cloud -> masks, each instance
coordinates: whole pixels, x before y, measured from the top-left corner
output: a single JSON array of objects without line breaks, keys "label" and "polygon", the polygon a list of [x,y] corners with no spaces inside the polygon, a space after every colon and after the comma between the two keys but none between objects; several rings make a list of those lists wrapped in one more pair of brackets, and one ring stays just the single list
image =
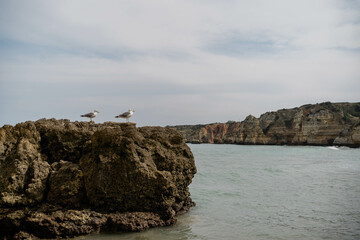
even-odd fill
[{"label": "cloud", "polygon": [[357,4],[349,2],[345,6],[343,1],[326,0],[312,1],[288,1],[284,0],[270,1],[210,1],[205,4],[200,1],[160,1],[149,3],[142,1],[43,1],[24,2],[15,0],[2,2],[1,21],[1,28],[4,35],[14,40],[23,41],[34,44],[65,49],[73,51],[84,49],[96,52],[124,51],[147,52],[185,52],[193,54],[195,49],[207,44],[210,39],[222,41],[224,36],[235,36],[234,42],[240,37],[242,43],[263,42],[259,37],[278,45],[285,43],[298,47],[310,47],[314,44],[318,47],[325,48],[338,47],[351,48],[359,46],[358,29],[359,11],[348,6]]},{"label": "cloud", "polygon": [[79,114],[98,108],[102,113],[96,118],[101,121],[112,120],[113,111],[119,113],[131,107],[136,109],[137,123],[144,125],[159,125],[236,120],[244,118],[248,114],[255,115],[265,111],[323,101],[359,101],[358,94],[354,89],[359,89],[360,66],[360,1],[348,0],[289,1],[285,0],[267,1],[254,0],[242,1],[158,1],[154,2],[138,1],[46,1],[36,0],[30,1],[0,1],[0,107],[7,113],[1,116],[0,124],[35,119],[39,116],[52,117],[65,117],[79,120]]}]

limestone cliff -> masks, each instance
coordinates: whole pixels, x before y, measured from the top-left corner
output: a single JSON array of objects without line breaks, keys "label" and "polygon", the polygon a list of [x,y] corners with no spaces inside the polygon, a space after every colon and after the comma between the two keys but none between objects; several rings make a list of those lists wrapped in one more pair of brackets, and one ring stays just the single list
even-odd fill
[{"label": "limestone cliff", "polygon": [[203,125],[190,125],[175,126],[174,128],[180,131],[188,142],[195,143],[222,143],[245,144],[269,144],[273,145],[277,144],[298,145],[335,145],[355,147],[360,147],[360,103],[333,103],[328,102],[320,104],[306,105],[291,109],[284,109],[273,112],[268,112],[263,114],[258,118],[250,115],[243,122],[236,122],[218,123]]},{"label": "limestone cliff", "polygon": [[152,127],[136,128],[135,124],[72,122],[65,120],[43,119],[35,122],[26,122],[12,126],[6,125],[0,128],[0,239],[53,238],[64,238],[96,232],[109,231],[139,231],[150,227],[170,225],[176,222],[176,215],[186,211],[193,205],[188,188],[196,171],[193,155],[180,133],[170,128]]}]

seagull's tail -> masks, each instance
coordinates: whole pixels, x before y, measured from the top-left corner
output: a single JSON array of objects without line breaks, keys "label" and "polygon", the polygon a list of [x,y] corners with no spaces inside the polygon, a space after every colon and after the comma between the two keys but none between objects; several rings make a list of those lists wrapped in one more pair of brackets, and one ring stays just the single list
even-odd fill
[{"label": "seagull's tail", "polygon": [[81,115],[81,117],[85,117],[85,115]]}]

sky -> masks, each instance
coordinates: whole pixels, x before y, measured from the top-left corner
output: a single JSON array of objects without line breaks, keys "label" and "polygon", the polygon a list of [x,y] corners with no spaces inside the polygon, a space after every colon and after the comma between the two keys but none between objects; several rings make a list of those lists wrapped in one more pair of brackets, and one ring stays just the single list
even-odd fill
[{"label": "sky", "polygon": [[328,101],[335,102],[360,102],[360,0],[167,0],[148,1],[134,0],[31,0],[0,0],[0,126],[44,118],[69,119],[73,121],[88,121],[79,116],[97,109],[99,113],[94,122],[125,121],[113,117],[129,109],[136,110],[131,120],[139,126],[154,125],[158,126],[235,121],[242,121],[250,114],[258,117],[265,112]]}]

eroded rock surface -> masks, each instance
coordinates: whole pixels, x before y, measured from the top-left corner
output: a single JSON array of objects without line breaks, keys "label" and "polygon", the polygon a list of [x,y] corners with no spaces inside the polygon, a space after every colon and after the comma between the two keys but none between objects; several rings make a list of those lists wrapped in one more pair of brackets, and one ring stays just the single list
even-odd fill
[{"label": "eroded rock surface", "polygon": [[171,225],[176,222],[176,215],[187,211],[193,205],[188,188],[196,171],[193,155],[179,132],[170,128],[152,127],[136,128],[135,124],[113,123],[96,124],[85,122],[71,122],[67,120],[42,119],[35,122],[28,122],[0,128],[0,239],[53,238],[63,238],[103,231],[140,231],[151,227]]},{"label": "eroded rock surface", "polygon": [[268,112],[263,114],[258,118],[250,115],[243,122],[237,122],[217,123],[202,125],[185,125],[172,127],[181,132],[185,138],[187,142],[196,143],[222,143],[245,144],[261,144],[280,145],[284,144],[291,145],[336,145],[354,147],[360,147],[360,103],[333,103],[328,102],[320,104],[305,105],[298,108],[277,110],[276,112]]}]

